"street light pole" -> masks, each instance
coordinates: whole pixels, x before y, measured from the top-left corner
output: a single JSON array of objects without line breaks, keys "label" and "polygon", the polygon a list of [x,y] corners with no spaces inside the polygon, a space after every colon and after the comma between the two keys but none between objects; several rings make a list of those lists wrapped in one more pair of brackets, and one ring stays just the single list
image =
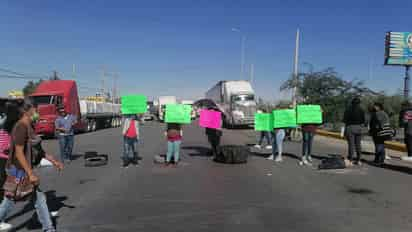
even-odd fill
[{"label": "street light pole", "polygon": [[237,28],[232,28],[233,33],[234,32],[237,32],[241,34],[241,44],[240,65],[240,79],[242,80],[244,79],[244,75],[245,57],[245,52],[246,40],[246,36],[242,34],[241,30]]},{"label": "street light pole", "polygon": [[408,65],[406,66],[405,67],[405,71],[404,88],[404,96],[405,100],[409,100],[409,93],[410,77],[409,72],[410,66]]},{"label": "street light pole", "polygon": [[245,59],[245,50],[246,36],[242,35],[241,40],[241,79],[242,81],[244,77],[244,73]]}]

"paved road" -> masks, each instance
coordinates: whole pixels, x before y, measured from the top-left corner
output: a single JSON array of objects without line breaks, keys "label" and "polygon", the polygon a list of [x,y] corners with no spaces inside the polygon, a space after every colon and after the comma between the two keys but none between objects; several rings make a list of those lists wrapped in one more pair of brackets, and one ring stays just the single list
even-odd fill
[{"label": "paved road", "polygon": [[[81,156],[62,172],[58,173],[50,169],[41,169],[42,189],[48,193],[51,210],[59,210],[60,217],[56,220],[59,231],[174,231],[178,232],[211,231],[269,231],[311,231],[315,232],[324,231],[336,232],[341,231],[412,231],[412,203],[411,168],[394,161],[384,169],[367,165],[342,171],[319,171],[312,167],[301,167],[297,165],[296,155],[300,154],[300,144],[292,142],[286,144],[286,151],[289,155],[282,164],[275,164],[263,158],[264,153],[252,156],[247,164],[231,166],[212,162],[209,157],[205,157],[208,148],[204,132],[196,126],[185,126],[182,161],[179,167],[163,167],[153,163],[153,155],[164,154],[166,150],[162,134],[163,126],[154,122],[143,125],[141,154],[145,158],[139,166],[126,169],[120,167],[121,138],[119,128],[105,130],[76,136],[75,154],[81,155],[86,151],[96,151],[110,155],[110,162],[107,166],[95,168],[86,168]],[[23,215],[12,218],[11,223],[18,226],[23,232],[39,228],[32,209],[21,204],[16,211]],[[248,130],[232,130],[224,132],[223,143],[228,144],[249,144],[255,141],[255,132]],[[316,154],[321,155],[333,153],[340,154],[345,153],[345,146],[336,141],[317,138],[314,148]],[[48,149],[55,152],[57,147],[56,141],[46,141]]]}]

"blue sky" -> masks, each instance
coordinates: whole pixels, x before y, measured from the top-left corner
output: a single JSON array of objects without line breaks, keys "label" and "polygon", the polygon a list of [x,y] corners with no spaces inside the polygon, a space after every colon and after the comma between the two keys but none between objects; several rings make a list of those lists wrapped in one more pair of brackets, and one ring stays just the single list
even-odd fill
[{"label": "blue sky", "polygon": [[[412,1],[365,1],[361,0],[333,1],[320,0],[304,1],[248,1],[238,0],[202,1],[98,1],[94,0],[82,1],[75,0],[67,1],[54,0],[50,1],[1,1],[0,6],[0,67],[33,75],[48,75],[55,69],[66,79],[71,78],[72,64],[76,64],[79,83],[83,95],[93,94],[94,90],[84,89],[101,87],[102,66],[108,71],[119,75],[119,86],[122,93],[142,93],[150,97],[169,94],[184,98],[202,97],[205,91],[219,80],[239,79],[241,34],[246,35],[246,73],[251,63],[255,66],[255,87],[257,94],[268,100],[274,100],[288,95],[279,92],[279,85],[290,76],[293,64],[294,40],[297,26],[302,30],[300,68],[307,69],[310,62],[317,70],[333,66],[346,79],[363,79],[371,88],[393,93],[402,88],[403,67],[383,67],[384,39],[385,31],[411,31],[410,12]],[[0,79],[0,95],[4,96],[11,89],[21,88],[26,82],[22,80]],[[230,28],[239,28],[243,33],[233,32]],[[110,77],[107,82],[112,83]]]}]

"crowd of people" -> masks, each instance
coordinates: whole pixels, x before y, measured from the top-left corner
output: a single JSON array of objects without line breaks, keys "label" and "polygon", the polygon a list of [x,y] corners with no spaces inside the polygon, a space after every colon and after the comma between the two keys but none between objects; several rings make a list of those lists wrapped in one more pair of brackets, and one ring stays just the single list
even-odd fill
[{"label": "crowd of people", "polygon": [[[368,108],[368,114],[361,106],[361,98],[355,97],[345,111],[343,119],[344,127],[344,136],[347,141],[348,147],[348,152],[346,159],[349,165],[361,165],[362,151],[362,140],[363,136],[367,135],[371,136],[375,147],[375,153],[374,164],[378,166],[383,165],[386,159],[390,159],[385,152],[385,141],[392,140],[396,133],[394,127],[390,124],[390,120],[388,115],[385,111],[382,103],[376,102]],[[265,139],[267,142],[266,149],[272,149],[272,153],[267,159],[279,162],[283,161],[282,157],[283,147],[283,143],[286,137],[290,137],[291,132],[295,128],[277,128],[270,132],[260,132],[260,136],[255,147],[260,149]],[[404,128],[404,139],[407,149],[407,156],[401,158],[404,160],[412,161],[412,104],[405,101],[402,105],[402,109],[399,115],[399,127]],[[312,161],[312,148],[313,140],[319,125],[315,124],[301,124],[302,142],[302,156],[299,165],[311,165]]]},{"label": "crowd of people", "polygon": [[[55,231],[47,205],[45,195],[39,187],[40,180],[33,170],[43,159],[47,160],[59,170],[63,170],[63,164],[71,162],[74,143],[74,127],[77,122],[76,117],[67,113],[64,108],[58,108],[60,116],[55,120],[56,135],[59,140],[60,148],[60,162],[43,150],[40,137],[35,134],[34,125],[39,118],[36,106],[29,103],[8,102],[0,111],[0,183],[3,187],[1,194],[2,200],[0,204],[0,231],[11,229],[12,225],[5,223],[5,219],[16,201],[26,200],[31,198],[44,231]],[[390,124],[389,117],[381,103],[377,102],[368,108],[368,114],[361,106],[360,98],[354,98],[344,113],[343,122],[345,124],[344,133],[348,146],[347,160],[354,165],[361,165],[362,151],[362,136],[368,134],[372,137],[375,147],[375,156],[374,163],[381,166],[386,160],[385,147],[385,141],[390,140],[396,134]],[[138,150],[138,144],[140,136],[140,121],[137,115],[124,116],[122,126],[123,144],[122,163],[123,167],[127,167],[131,164],[138,165],[140,158]],[[267,158],[278,162],[282,162],[283,145],[285,138],[290,137],[291,131],[296,128],[277,128],[270,132],[261,132],[257,148],[261,148],[266,139],[266,149],[272,149],[272,154]],[[165,165],[177,165],[180,160],[180,147],[183,137],[182,125],[175,123],[167,123],[164,134],[167,144],[167,153],[165,159]],[[302,154],[299,165],[312,165],[312,146],[314,137],[319,124],[305,124],[301,126],[302,140]],[[399,124],[404,130],[405,141],[408,156],[403,160],[412,160],[412,105],[405,101],[399,116]],[[210,144],[212,157],[218,156],[222,130],[218,129],[205,128],[205,133]],[[212,107],[207,110],[220,111]]]}]

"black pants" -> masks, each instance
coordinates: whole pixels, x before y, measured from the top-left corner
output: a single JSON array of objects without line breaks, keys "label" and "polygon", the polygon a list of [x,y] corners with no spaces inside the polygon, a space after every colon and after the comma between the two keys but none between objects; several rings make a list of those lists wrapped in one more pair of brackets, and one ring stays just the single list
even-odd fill
[{"label": "black pants", "polygon": [[407,151],[408,157],[412,157],[412,135],[405,134],[404,142],[407,148]]},{"label": "black pants", "polygon": [[220,138],[221,138],[220,136],[208,135],[208,140],[212,148],[212,153],[214,157],[215,155],[215,158],[218,154],[218,149],[220,145]]},{"label": "black pants", "polygon": [[3,191],[3,186],[6,179],[6,166],[7,160],[5,159],[0,159],[0,199],[3,199],[4,189]]},{"label": "black pants", "polygon": [[362,129],[360,125],[350,125],[346,127],[346,137],[348,144],[348,159],[350,160],[354,160],[354,156],[354,151],[356,151],[356,158],[355,160],[358,161],[361,159],[361,145],[362,133]]}]

